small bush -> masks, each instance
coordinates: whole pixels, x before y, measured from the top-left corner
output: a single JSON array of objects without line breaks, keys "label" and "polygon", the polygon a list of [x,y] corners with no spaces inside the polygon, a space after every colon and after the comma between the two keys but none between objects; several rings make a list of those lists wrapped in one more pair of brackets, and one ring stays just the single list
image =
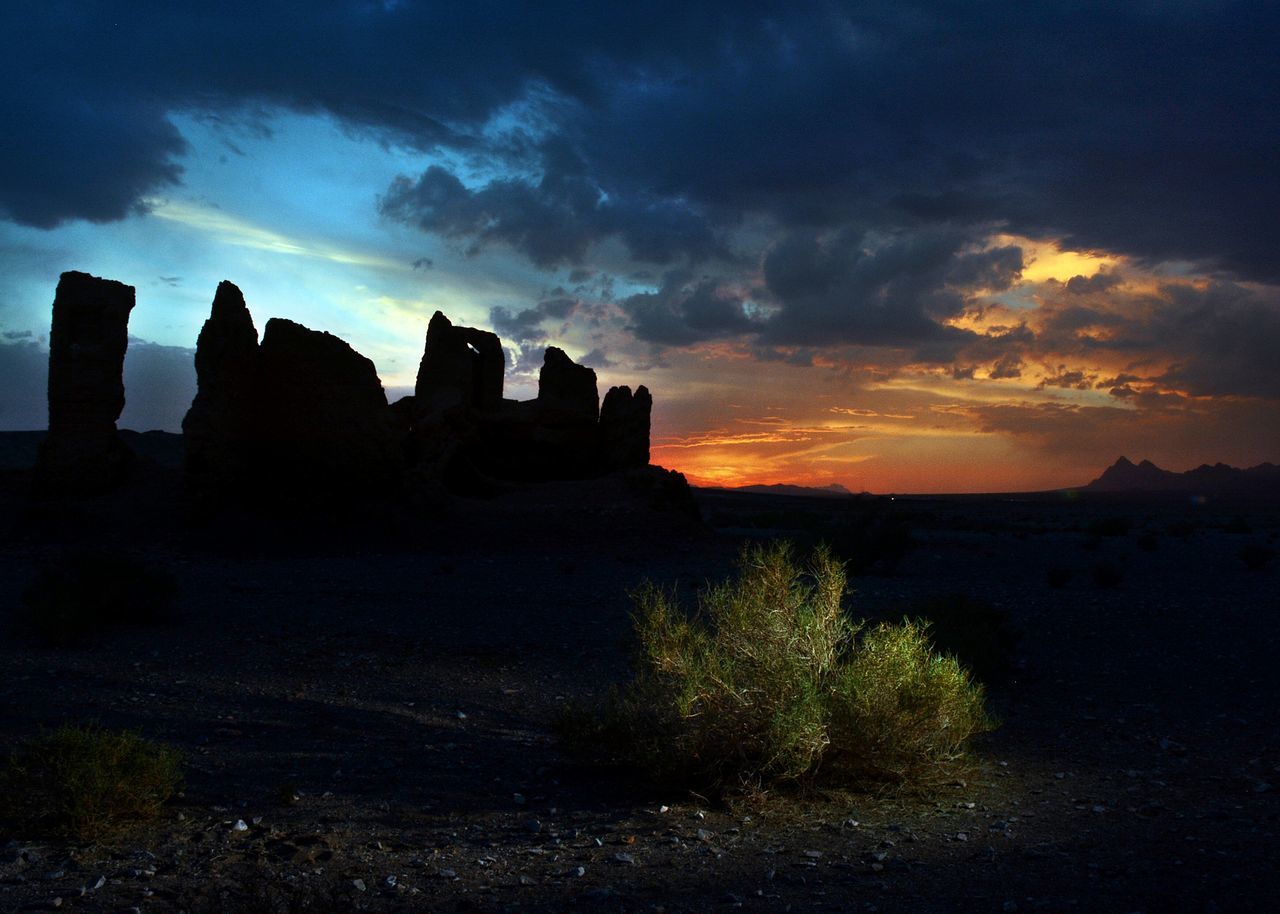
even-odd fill
[{"label": "small bush", "polygon": [[985,713],[981,688],[973,683],[965,669],[952,658],[931,652],[925,630],[909,621],[899,625],[883,623],[865,634],[851,658],[835,672],[831,709],[829,766],[858,780],[871,779],[902,783],[930,781],[943,771],[946,763],[960,757],[964,743],[975,734],[992,728],[992,722]]},{"label": "small bush", "polygon": [[993,726],[983,711],[981,688],[954,659],[933,653],[923,629],[913,624],[883,625],[858,638],[861,626],[850,623],[841,606],[846,584],[842,566],[821,546],[802,572],[787,544],[746,547],[739,561],[739,577],[707,588],[701,595],[698,616],[689,618],[671,593],[648,583],[635,595],[640,654],[636,679],[612,694],[600,709],[571,709],[561,723],[572,747],[607,750],[618,761],[637,765],[660,778],[715,792],[811,778],[819,769],[840,774],[847,780],[920,781],[957,758],[966,739]]},{"label": "small bush", "polygon": [[94,840],[115,831],[130,822],[154,816],[180,785],[180,756],[175,749],[147,741],[131,731],[107,731],[95,725],[67,725],[36,738],[12,756],[0,776],[0,813],[28,828],[83,840]]},{"label": "small bush", "polygon": [[843,560],[850,573],[894,575],[903,560],[919,543],[908,519],[891,509],[879,505],[869,509],[855,512],[851,510],[830,530],[829,539],[832,552]]},{"label": "small bush", "polygon": [[1014,652],[1020,637],[1005,613],[990,604],[959,594],[932,597],[916,605],[910,614],[924,624],[932,650],[936,653],[955,657],[981,681],[990,683],[1005,679],[1012,669]]},{"label": "small bush", "polygon": [[20,619],[44,641],[57,646],[76,644],[103,628],[115,625],[155,623],[163,619],[176,592],[176,583],[171,575],[127,555],[103,551],[71,554],[39,573],[24,592]]},{"label": "small bush", "polygon": [[1250,571],[1264,571],[1270,564],[1277,553],[1274,549],[1263,543],[1253,542],[1245,545],[1237,552],[1238,556]]},{"label": "small bush", "polygon": [[1087,532],[1095,536],[1104,537],[1114,537],[1127,535],[1132,527],[1132,522],[1129,518],[1121,516],[1113,516],[1104,518],[1097,518],[1088,525]]},{"label": "small bush", "polygon": [[1061,589],[1065,587],[1073,577],[1074,573],[1071,569],[1063,567],[1051,567],[1046,574],[1046,582],[1048,586],[1054,589]]},{"label": "small bush", "polygon": [[1094,585],[1099,588],[1109,589],[1118,587],[1124,578],[1124,569],[1114,560],[1106,559],[1099,562],[1093,567],[1092,574]]}]

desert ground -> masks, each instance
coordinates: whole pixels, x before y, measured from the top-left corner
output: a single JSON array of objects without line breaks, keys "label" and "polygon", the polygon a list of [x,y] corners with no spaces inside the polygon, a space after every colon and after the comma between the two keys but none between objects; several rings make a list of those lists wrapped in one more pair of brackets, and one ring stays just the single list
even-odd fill
[{"label": "desert ground", "polygon": [[[512,487],[501,495],[326,517],[318,507],[294,517],[233,511],[211,522],[183,510],[179,473],[170,461],[145,459],[139,479],[121,493],[72,503],[33,501],[12,442],[0,486],[0,748],[68,720],[131,728],[185,753],[185,787],[156,821],[92,846],[12,830],[0,838],[0,910],[107,911],[925,911],[1263,912],[1280,906],[1280,677],[1276,673],[1279,569],[1250,570],[1238,555],[1246,543],[1277,545],[1278,506],[1056,495],[815,499],[699,491],[700,523],[633,493],[616,479]],[[988,687],[989,704],[1003,724],[976,745],[972,765],[929,792],[810,790],[715,802],[564,754],[553,730],[565,702],[587,700],[628,676],[632,641],[629,591],[646,579],[675,587],[691,601],[702,583],[727,576],[743,540],[787,537],[804,544],[852,527],[874,554],[877,531],[909,532],[909,546],[850,577],[849,611],[856,617],[897,618],[927,596],[960,592],[997,606],[1020,632],[1013,675]],[[17,623],[24,587],[68,549],[107,546],[170,572],[179,586],[170,616],[157,625],[110,629],[75,647],[44,647]]]}]

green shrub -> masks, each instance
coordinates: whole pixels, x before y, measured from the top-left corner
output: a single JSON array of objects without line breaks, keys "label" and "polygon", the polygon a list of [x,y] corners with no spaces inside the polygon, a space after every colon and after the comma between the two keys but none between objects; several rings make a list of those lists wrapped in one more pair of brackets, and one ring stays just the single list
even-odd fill
[{"label": "green shrub", "polygon": [[640,652],[636,679],[613,693],[598,709],[569,709],[561,723],[571,747],[609,752],[615,760],[639,766],[658,777],[714,792],[811,778],[818,770],[842,773],[844,780],[916,780],[956,759],[964,741],[993,725],[982,710],[982,690],[955,660],[932,653],[923,630],[913,624],[881,626],[858,638],[861,627],[850,622],[841,605],[846,583],[843,567],[821,546],[801,571],[787,543],[744,548],[737,578],[704,589],[696,617],[687,615],[670,592],[648,583],[634,595]]},{"label": "green shrub", "polygon": [[107,731],[95,725],[67,725],[33,739],[11,757],[0,775],[0,813],[30,829],[89,841],[116,831],[130,822],[154,816],[176,790],[180,782],[180,756],[176,749],[148,741],[129,731]]},{"label": "green shrub", "polygon": [[924,625],[932,650],[938,654],[954,656],[981,681],[991,683],[1007,677],[1013,666],[1013,654],[1021,635],[1013,626],[1005,613],[988,603],[970,598],[960,593],[930,597],[914,606],[911,615]]},{"label": "green shrub", "polygon": [[155,623],[163,619],[176,592],[176,583],[170,574],[129,556],[108,550],[69,554],[37,574],[24,593],[20,619],[43,640],[54,645],[63,646],[77,643],[103,628],[115,625]]},{"label": "green shrub", "polygon": [[963,745],[970,737],[993,727],[984,710],[982,690],[953,658],[931,652],[925,630],[912,622],[897,625],[883,623],[863,635],[856,651],[838,670],[832,689],[829,765],[856,778],[906,782],[927,782],[945,770],[946,764],[961,757]]}]

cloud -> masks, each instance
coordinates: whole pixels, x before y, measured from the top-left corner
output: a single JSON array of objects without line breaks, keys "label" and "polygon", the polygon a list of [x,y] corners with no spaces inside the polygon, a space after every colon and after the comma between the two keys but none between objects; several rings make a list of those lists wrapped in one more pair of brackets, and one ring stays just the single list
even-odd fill
[{"label": "cloud", "polygon": [[943,321],[961,315],[977,292],[1006,290],[1022,270],[1022,251],[1013,245],[984,251],[970,251],[973,240],[966,233],[952,229],[921,230],[880,239],[873,234],[843,231],[828,235],[809,232],[792,232],[771,246],[762,264],[765,284],[779,308],[766,325],[763,336],[771,342],[817,345],[840,343],[898,346],[917,346],[930,343],[959,345],[974,334],[945,325]]},{"label": "cloud", "polygon": [[632,294],[620,302],[620,307],[630,320],[629,328],[639,340],[663,345],[683,346],[714,339],[751,333],[760,329],[761,324],[748,315],[745,300],[738,291],[719,285],[715,280],[695,277],[688,270],[672,270],[665,274],[657,291]]},{"label": "cloud", "polygon": [[34,342],[22,341],[15,343],[0,343],[0,427],[10,430],[32,430],[47,428],[47,372],[48,350]]},{"label": "cloud", "polygon": [[[1280,59],[1273,46],[1280,13],[1274,4],[981,4],[910,2],[800,5],[779,2],[580,5],[556,0],[523,8],[320,0],[301,15],[289,5],[223,4],[213,15],[161,0],[100,1],[67,14],[59,4],[11,3],[0,12],[0,33],[14,36],[0,62],[0,114],[16,141],[0,148],[0,210],[18,223],[46,227],[71,219],[118,220],[180,180],[185,143],[168,118],[176,110],[247,119],[274,108],[330,114],[376,139],[447,154],[494,175],[479,186],[454,184],[458,172],[427,172],[389,189],[389,208],[420,226],[478,244],[507,243],[539,264],[577,264],[589,243],[616,236],[637,259],[669,265],[704,252],[717,233],[751,221],[788,230],[891,230],[998,224],[1032,237],[1062,237],[1069,249],[1103,249],[1152,262],[1181,259],[1254,280],[1279,280],[1280,183],[1271,179],[1280,118],[1268,88],[1280,82]],[[548,141],[563,143],[582,164],[579,174],[545,160]]]},{"label": "cloud", "polygon": [[508,177],[496,178],[475,189],[468,188],[454,173],[439,165],[432,165],[415,179],[400,175],[378,202],[382,215],[443,237],[466,241],[472,254],[494,244],[504,244],[521,253],[538,266],[549,269],[561,265],[582,265],[593,245],[616,236],[636,260],[664,265],[682,257],[697,261],[724,252],[709,223],[686,201],[622,196],[608,193],[589,175],[585,163],[562,140],[546,144],[542,153],[542,175],[536,181]]},{"label": "cloud", "polygon": [[577,299],[561,295],[538,302],[534,307],[515,312],[505,307],[498,306],[491,308],[489,318],[495,332],[505,341],[516,343],[523,348],[544,342],[549,336],[543,324],[548,321],[565,322],[584,305]]},{"label": "cloud", "polygon": [[[126,404],[118,423],[119,427],[144,431],[155,429],[177,432],[195,394],[194,349],[162,345],[130,337],[124,365]],[[0,427],[12,430],[47,428],[48,416],[47,385],[49,352],[46,346],[35,342],[23,341],[15,343],[0,343]]]}]

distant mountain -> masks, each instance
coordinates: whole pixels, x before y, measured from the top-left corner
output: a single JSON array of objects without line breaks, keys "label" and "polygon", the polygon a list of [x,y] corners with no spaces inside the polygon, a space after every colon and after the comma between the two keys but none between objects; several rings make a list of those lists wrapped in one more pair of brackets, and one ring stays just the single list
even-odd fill
[{"label": "distant mountain", "polygon": [[1248,469],[1238,469],[1219,463],[1211,466],[1207,464],[1181,474],[1162,469],[1147,459],[1136,465],[1122,456],[1100,476],[1084,487],[1082,491],[1103,492],[1155,492],[1248,497],[1280,497],[1280,467],[1268,462]]},{"label": "distant mountain", "polygon": [[736,487],[722,487],[723,491],[739,492],[756,494],[783,495],[797,497],[852,497],[853,493],[844,486],[838,483],[833,483],[827,486],[819,487],[811,487],[783,484],[761,485],[751,485]]}]

